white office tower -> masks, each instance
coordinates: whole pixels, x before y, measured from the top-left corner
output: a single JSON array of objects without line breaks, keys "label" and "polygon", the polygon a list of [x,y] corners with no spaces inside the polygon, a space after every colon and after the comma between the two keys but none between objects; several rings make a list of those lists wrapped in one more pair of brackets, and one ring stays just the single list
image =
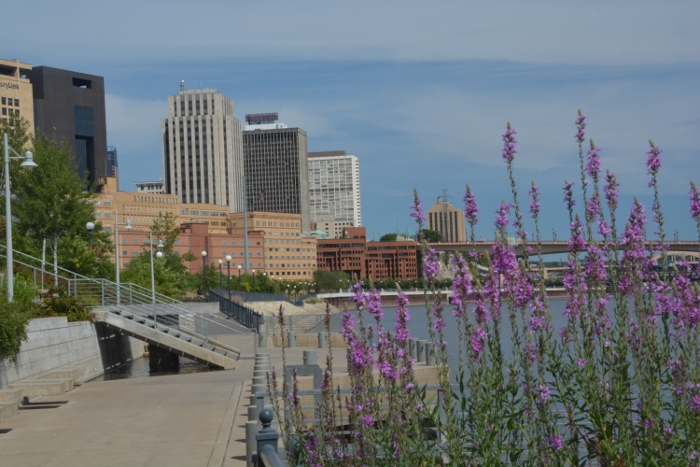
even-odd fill
[{"label": "white office tower", "polygon": [[308,157],[310,210],[312,224],[316,222],[316,229],[324,231],[332,238],[337,238],[342,235],[343,227],[351,226],[358,227],[362,225],[360,185],[359,164],[357,157],[347,154],[343,151],[331,151],[327,152],[309,152]]},{"label": "white office tower", "polygon": [[182,84],[179,94],[168,96],[168,118],[162,120],[164,187],[167,193],[178,195],[181,203],[205,203],[229,206],[230,212],[243,212],[243,193],[242,188],[243,166],[242,122],[235,118],[233,101],[213,89],[206,89],[186,91]]}]

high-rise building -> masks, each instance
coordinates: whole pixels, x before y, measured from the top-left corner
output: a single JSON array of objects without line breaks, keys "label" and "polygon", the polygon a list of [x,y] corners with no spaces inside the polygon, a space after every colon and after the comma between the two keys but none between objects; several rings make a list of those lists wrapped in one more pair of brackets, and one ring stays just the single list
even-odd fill
[{"label": "high-rise building", "polygon": [[76,164],[78,172],[81,176],[89,174],[89,180],[93,183],[106,175],[107,166],[106,162],[107,150],[104,81],[103,77],[43,66],[38,66],[27,72],[27,76],[32,83],[34,104],[34,116],[36,129],[59,142],[66,141]]},{"label": "high-rise building", "polygon": [[[17,115],[27,120],[30,126],[29,130],[33,135],[34,131],[34,116],[33,95],[32,86],[27,75],[33,66],[14,60],[10,60],[0,59],[0,118],[6,120],[13,115]],[[15,148],[20,151],[23,148]]]},{"label": "high-rise building", "polygon": [[191,90],[187,92],[182,85],[179,93],[168,97],[168,117],[162,120],[164,186],[166,193],[178,195],[181,203],[204,203],[228,206],[231,213],[243,211],[243,195],[242,186],[243,166],[242,123],[234,117],[234,102],[214,89]]},{"label": "high-rise building", "polygon": [[301,231],[307,234],[310,230],[307,133],[299,128],[289,128],[281,123],[275,123],[278,114],[246,115],[247,124],[243,134],[244,160],[247,206],[248,211],[301,214]]},{"label": "high-rise building", "polygon": [[466,237],[465,220],[463,211],[453,206],[447,200],[445,196],[438,198],[436,203],[432,205],[428,212],[428,217],[429,229],[433,230],[440,233],[444,242],[466,242]]},{"label": "high-rise building", "polygon": [[113,146],[107,146],[106,171],[106,176],[113,177],[117,179],[117,187],[118,185],[119,173],[118,166],[117,149]]},{"label": "high-rise building", "polygon": [[362,225],[361,216],[361,205],[359,163],[357,157],[351,155],[347,155],[345,151],[332,151],[328,152],[308,152],[309,187],[310,215],[311,222],[315,222],[318,229],[325,231],[332,238],[338,238],[342,233],[344,227],[358,227]]}]

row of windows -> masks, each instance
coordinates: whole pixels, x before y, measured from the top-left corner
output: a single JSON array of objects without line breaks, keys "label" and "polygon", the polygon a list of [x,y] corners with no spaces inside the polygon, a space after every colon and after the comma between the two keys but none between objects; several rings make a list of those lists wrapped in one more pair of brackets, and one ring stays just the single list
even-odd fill
[{"label": "row of windows", "polygon": [[18,109],[10,109],[3,107],[2,110],[2,115],[5,116],[10,116],[15,115],[20,116],[20,110]]},{"label": "row of windows", "polygon": [[19,99],[17,99],[2,97],[1,99],[1,103],[2,105],[13,106],[13,101],[15,107],[19,107],[20,104]]}]

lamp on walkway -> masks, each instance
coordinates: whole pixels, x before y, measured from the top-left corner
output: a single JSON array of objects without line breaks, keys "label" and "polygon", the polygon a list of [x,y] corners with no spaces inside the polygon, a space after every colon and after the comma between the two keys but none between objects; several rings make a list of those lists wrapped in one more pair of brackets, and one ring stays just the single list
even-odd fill
[{"label": "lamp on walkway", "polygon": [[[151,276],[152,298],[152,303],[155,304],[156,302],[155,290],[154,271],[153,248],[152,236],[152,232],[149,232],[150,259],[151,261]],[[157,246],[156,246],[158,250],[162,249],[163,245],[161,240],[159,240]],[[157,258],[161,258],[164,254],[160,251],[157,251],[156,256]]]},{"label": "lamp on walkway", "polygon": [[[31,151],[26,151],[23,157],[8,145],[8,134],[4,132],[4,154],[5,176],[6,219],[6,249],[7,271],[7,294],[8,302],[12,302],[14,294],[13,265],[13,259],[11,211],[10,176],[9,172],[11,159],[20,159],[25,161],[19,166],[31,168],[39,166],[33,160],[33,155]],[[11,151],[15,157],[9,155]]]},{"label": "lamp on walkway", "polygon": [[220,284],[219,285],[219,289],[223,288],[222,287],[222,270],[223,260],[220,259],[218,262],[219,264],[219,280]]},{"label": "lamp on walkway", "polygon": [[202,250],[201,254],[203,262],[203,285],[202,289],[203,291],[203,295],[205,298],[206,301],[207,299],[207,292],[208,286],[207,288],[206,271],[206,260],[207,252]]},{"label": "lamp on walkway", "polygon": [[86,224],[86,228],[88,232],[89,238],[89,245],[91,249],[93,246],[93,231],[96,225],[92,222],[87,222]]},{"label": "lamp on walkway", "polygon": [[124,224],[119,223],[118,211],[115,211],[115,234],[116,256],[115,255],[116,263],[116,304],[119,305],[120,303],[120,271],[121,267],[120,260],[119,228],[119,225],[124,225],[126,230],[132,230],[131,220],[127,220]]},{"label": "lamp on walkway", "polygon": [[231,294],[230,273],[230,269],[232,258],[229,254],[225,258],[227,264],[228,292],[228,297],[227,312],[231,301]]},{"label": "lamp on walkway", "polygon": [[256,272],[253,268],[252,272],[253,278],[253,291],[255,294],[256,290]]}]

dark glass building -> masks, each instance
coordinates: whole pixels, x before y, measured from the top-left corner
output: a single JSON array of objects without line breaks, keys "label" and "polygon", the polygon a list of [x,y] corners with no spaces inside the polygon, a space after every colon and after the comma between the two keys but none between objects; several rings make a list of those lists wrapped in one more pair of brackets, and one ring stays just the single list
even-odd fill
[{"label": "dark glass building", "polygon": [[27,76],[31,82],[33,90],[35,129],[59,141],[66,141],[74,158],[77,170],[82,177],[87,174],[92,184],[99,178],[111,174],[107,162],[107,151],[104,82],[103,77],[43,66],[38,66],[29,71]]}]

